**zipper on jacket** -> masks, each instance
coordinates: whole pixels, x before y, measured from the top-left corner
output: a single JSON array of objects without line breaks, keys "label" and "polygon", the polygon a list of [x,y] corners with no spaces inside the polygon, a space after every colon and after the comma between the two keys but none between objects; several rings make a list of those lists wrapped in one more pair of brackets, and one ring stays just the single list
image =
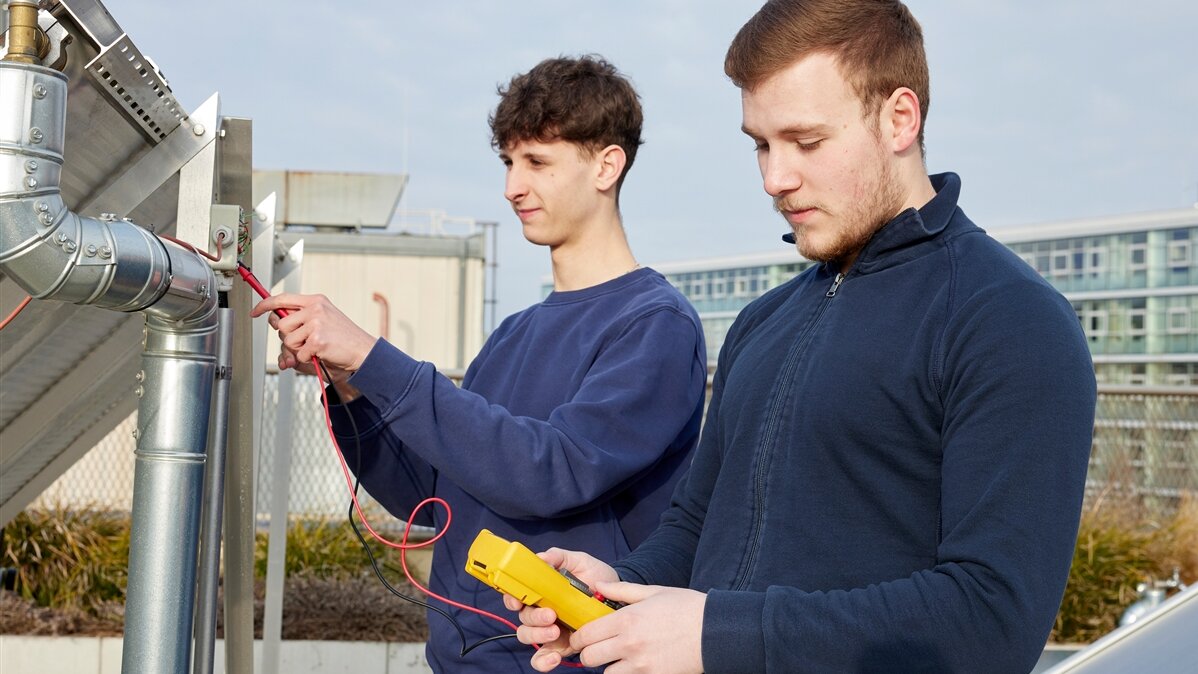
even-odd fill
[{"label": "zipper on jacket", "polygon": [[[731,589],[735,591],[742,590],[747,586],[752,575],[763,529],[764,505],[762,493],[769,462],[777,439],[778,425],[777,421],[786,392],[780,392],[771,404],[759,448],[758,458],[759,462],[755,473],[753,499],[755,516],[750,529],[750,540],[743,563],[744,573],[735,579]],[[813,332],[820,322],[829,303],[821,302],[814,316],[807,326],[804,332],[791,346],[783,363],[779,379],[782,387],[789,389],[793,381],[792,377],[799,360],[799,354],[805,350]],[[831,288],[824,294],[828,298],[834,297],[838,288],[845,278],[846,273],[838,273]]]},{"label": "zipper on jacket", "polygon": [[845,273],[838,273],[832,285],[826,293],[826,297],[831,298],[835,296],[841,284],[845,278]]}]

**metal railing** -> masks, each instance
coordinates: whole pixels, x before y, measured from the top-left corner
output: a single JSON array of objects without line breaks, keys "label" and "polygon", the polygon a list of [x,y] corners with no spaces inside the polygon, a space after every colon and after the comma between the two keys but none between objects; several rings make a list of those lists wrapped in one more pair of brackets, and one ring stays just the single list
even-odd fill
[{"label": "metal railing", "polygon": [[[1100,386],[1086,498],[1114,497],[1142,508],[1145,518],[1170,515],[1185,494],[1198,496],[1198,387],[1160,387]],[[344,518],[348,501],[343,477],[325,428],[316,378],[298,377],[296,383],[289,511],[294,518]],[[130,505],[134,442],[127,424],[121,426],[45,492],[34,506],[58,502],[78,506],[93,506],[122,510]],[[274,451],[274,399],[278,378],[268,375],[262,427],[265,431],[258,460],[256,494],[260,523],[266,523],[272,488],[269,478]],[[381,513],[381,509],[367,497],[363,506]],[[460,382],[462,371],[449,371],[446,376]]]},{"label": "metal railing", "polygon": [[1087,482],[1087,499],[1117,497],[1121,503],[1140,508],[1142,517],[1158,517],[1171,515],[1184,496],[1198,494],[1198,387],[1163,387],[1099,386],[1093,445]]}]

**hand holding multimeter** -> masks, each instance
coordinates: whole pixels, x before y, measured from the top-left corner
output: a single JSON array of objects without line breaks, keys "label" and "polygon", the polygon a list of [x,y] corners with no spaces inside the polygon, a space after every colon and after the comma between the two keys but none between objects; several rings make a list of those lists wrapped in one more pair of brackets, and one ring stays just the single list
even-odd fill
[{"label": "hand holding multimeter", "polygon": [[552,608],[562,623],[575,630],[594,619],[611,613],[623,605],[605,599],[567,571],[558,570],[518,542],[510,542],[483,528],[469,549],[465,568],[467,572],[498,591],[511,595],[526,605]]}]

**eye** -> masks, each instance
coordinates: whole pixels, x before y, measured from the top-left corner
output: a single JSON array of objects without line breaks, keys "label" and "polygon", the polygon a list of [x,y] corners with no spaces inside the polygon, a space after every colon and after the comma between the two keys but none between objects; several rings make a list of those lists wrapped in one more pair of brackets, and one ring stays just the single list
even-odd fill
[{"label": "eye", "polygon": [[810,142],[806,142],[798,141],[796,143],[801,150],[806,151],[811,151],[816,149],[820,146],[824,139],[819,139]]},{"label": "eye", "polygon": [[762,141],[754,141],[754,153],[768,152],[769,148],[769,143]]}]

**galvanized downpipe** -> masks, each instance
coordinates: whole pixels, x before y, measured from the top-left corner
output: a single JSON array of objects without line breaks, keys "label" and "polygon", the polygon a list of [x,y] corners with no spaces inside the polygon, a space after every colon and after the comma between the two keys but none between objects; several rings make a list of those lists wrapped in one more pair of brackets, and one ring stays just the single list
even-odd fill
[{"label": "galvanized downpipe", "polygon": [[21,43],[37,25],[37,4],[29,0],[10,0],[9,56],[0,62],[0,269],[35,298],[98,306],[125,312],[141,311],[146,314],[145,347],[138,383],[137,449],[122,672],[188,672],[195,593],[197,552],[205,456],[216,364],[217,302],[213,270],[196,254],[165,243],[149,232],[125,220],[83,218],[67,209],[60,196],[66,113],[67,81],[63,74],[38,64],[36,32],[32,51]]}]

